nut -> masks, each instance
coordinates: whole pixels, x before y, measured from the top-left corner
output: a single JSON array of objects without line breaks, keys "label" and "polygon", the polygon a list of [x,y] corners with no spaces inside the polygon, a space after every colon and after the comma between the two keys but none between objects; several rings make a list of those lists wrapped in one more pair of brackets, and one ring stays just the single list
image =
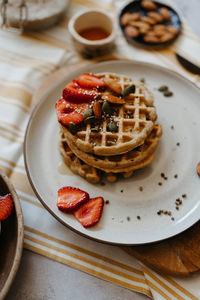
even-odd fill
[{"label": "nut", "polygon": [[171,40],[173,40],[171,39],[175,36],[172,34],[173,33],[168,32],[164,33],[160,38],[160,41],[163,42],[167,42]]},{"label": "nut", "polygon": [[121,20],[121,24],[122,26],[126,26],[128,23],[130,19],[131,15],[131,13],[126,13],[122,15]]},{"label": "nut", "polygon": [[160,40],[155,34],[153,31],[149,31],[146,35],[145,34],[143,38],[145,42],[152,43],[156,43],[160,42]]},{"label": "nut", "polygon": [[198,175],[200,176],[200,161],[197,165],[196,170]]},{"label": "nut", "polygon": [[85,110],[83,116],[84,120],[85,119],[92,116],[93,114],[93,110],[90,108],[89,108]]},{"label": "nut", "polygon": [[139,36],[139,31],[136,27],[129,25],[127,26],[126,26],[125,30],[125,34],[130,37],[134,38]]},{"label": "nut", "polygon": [[144,34],[148,32],[147,31],[150,29],[150,25],[147,23],[140,21],[133,21],[135,22],[130,22],[131,25],[137,28],[138,28],[140,34]]},{"label": "nut", "polygon": [[111,121],[108,123],[107,130],[110,132],[117,132],[118,130],[118,126],[116,122],[115,121]]},{"label": "nut", "polygon": [[110,88],[114,93],[115,91],[115,93],[120,95],[122,90],[121,85],[117,82],[114,80],[110,78],[104,78],[104,81],[108,88]]},{"label": "nut", "polygon": [[156,10],[157,7],[155,3],[149,0],[144,0],[141,2],[141,6],[146,10]]},{"label": "nut", "polygon": [[152,18],[158,23],[162,22],[163,20],[163,18],[159,13],[151,11],[150,12],[149,11],[147,15]]},{"label": "nut", "polygon": [[150,25],[144,22],[143,25],[140,26],[139,30],[140,34],[145,34],[149,31],[150,27]]},{"label": "nut", "polygon": [[165,97],[169,97],[173,96],[173,92],[169,91],[165,91],[164,94]]},{"label": "nut", "polygon": [[161,24],[158,24],[153,27],[153,28],[155,32],[158,31],[165,31],[167,27],[165,25]]},{"label": "nut", "polygon": [[102,99],[107,101],[111,103],[120,104],[124,104],[125,102],[126,101],[122,98],[117,97],[111,94],[107,94],[106,96],[106,94],[102,96]]},{"label": "nut", "polygon": [[77,126],[72,122],[70,122],[67,128],[68,128],[68,129],[72,135],[75,135],[76,134],[78,130],[78,126]]},{"label": "nut", "polygon": [[138,13],[132,13],[130,19],[131,21],[135,21],[140,20],[141,15]]},{"label": "nut", "polygon": [[135,89],[135,85],[130,85],[125,88],[124,89],[122,93],[123,96],[125,97],[129,95],[130,94],[131,94],[135,93],[136,87]]},{"label": "nut", "polygon": [[96,118],[99,119],[101,118],[101,106],[99,102],[97,101],[95,101],[93,105],[93,111]]},{"label": "nut", "polygon": [[104,101],[102,105],[102,110],[103,114],[110,115],[113,113],[113,109],[111,104],[107,101]]},{"label": "nut", "polygon": [[175,27],[171,25],[169,26],[167,26],[167,30],[174,35],[178,34],[179,30]]},{"label": "nut", "polygon": [[136,21],[140,19],[140,14],[138,13],[126,13],[122,15],[121,20],[121,25],[124,26],[128,25],[130,21]]},{"label": "nut", "polygon": [[162,37],[167,31],[167,27],[165,25],[159,24],[157,26],[156,24],[153,28],[154,32],[157,37]]},{"label": "nut", "polygon": [[145,16],[141,18],[141,21],[146,23],[152,25],[156,24],[156,21],[152,18]]},{"label": "nut", "polygon": [[155,31],[155,36],[159,38],[160,38],[166,33],[162,31],[157,31],[156,33]]},{"label": "nut", "polygon": [[161,14],[164,19],[164,20],[169,21],[170,21],[171,18],[170,13],[168,9],[164,7],[163,7],[159,9],[160,14]]},{"label": "nut", "polygon": [[[158,90],[158,91],[163,92],[168,91],[168,86],[164,85],[163,85],[159,87]],[[162,175],[162,177],[163,177],[163,176]]]}]

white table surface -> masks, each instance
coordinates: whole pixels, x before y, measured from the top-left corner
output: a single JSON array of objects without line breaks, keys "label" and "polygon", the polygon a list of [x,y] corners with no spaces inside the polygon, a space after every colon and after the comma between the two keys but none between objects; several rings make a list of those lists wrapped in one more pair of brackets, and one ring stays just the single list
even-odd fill
[{"label": "white table surface", "polygon": [[[120,299],[129,300],[142,300],[149,299],[148,297],[118,286],[111,283],[87,274],[39,255],[26,250],[24,249],[20,266],[14,282],[7,296],[6,300],[64,300],[72,299],[75,300],[86,300],[90,299],[101,300],[122,300]],[[200,10],[200,0],[173,0],[186,19],[198,36],[200,36],[199,16]]]}]

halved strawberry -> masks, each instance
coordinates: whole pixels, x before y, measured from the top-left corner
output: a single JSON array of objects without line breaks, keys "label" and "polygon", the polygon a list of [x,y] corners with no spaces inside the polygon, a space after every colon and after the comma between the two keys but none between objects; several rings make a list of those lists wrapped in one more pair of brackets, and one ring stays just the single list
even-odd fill
[{"label": "halved strawberry", "polygon": [[106,85],[105,84],[103,80],[99,77],[98,76],[86,73],[83,74],[78,78],[77,83],[82,87],[91,89],[95,88],[99,89],[100,88],[105,88]]},{"label": "halved strawberry", "polygon": [[84,114],[85,110],[89,108],[90,107],[90,103],[88,102],[80,102],[78,103],[74,102],[70,102],[66,100],[65,100],[68,106],[69,103],[71,109],[73,109],[77,112],[81,114]]},{"label": "halved strawberry", "polygon": [[11,195],[12,194],[8,194],[4,196],[0,196],[0,221],[2,221],[6,219],[8,217],[9,217],[12,211],[13,205],[13,199]]},{"label": "halved strawberry", "polygon": [[95,197],[97,198],[92,198],[87,202],[79,207],[78,209],[74,211],[74,215],[77,219],[83,226],[84,227],[90,227],[94,225],[99,221],[102,214],[104,202],[104,199],[101,197]]},{"label": "halved strawberry", "polygon": [[74,80],[73,80],[64,88],[63,93],[63,98],[70,101],[74,102],[78,102],[91,101],[99,97],[100,95],[100,94],[97,90],[87,89],[80,87],[78,83]]},{"label": "halved strawberry", "polygon": [[82,204],[89,200],[89,194],[86,192],[74,187],[66,186],[67,187],[60,188],[58,191],[57,207],[61,210],[66,212],[70,212],[77,208]]},{"label": "halved strawberry", "polygon": [[63,125],[66,126],[68,126],[70,122],[72,122],[76,125],[80,123],[84,120],[83,115],[84,111],[89,107],[89,103],[72,103],[64,99],[59,99],[56,103],[55,105],[57,114],[58,121]]}]

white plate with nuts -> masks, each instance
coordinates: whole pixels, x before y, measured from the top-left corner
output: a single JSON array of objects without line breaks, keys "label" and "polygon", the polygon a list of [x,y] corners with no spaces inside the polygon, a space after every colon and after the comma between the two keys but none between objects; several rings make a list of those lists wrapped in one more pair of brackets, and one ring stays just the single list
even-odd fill
[{"label": "white plate with nuts", "polygon": [[[32,113],[27,129],[24,147],[25,163],[30,182],[39,199],[52,215],[69,228],[84,236],[101,242],[119,245],[137,245],[159,241],[173,236],[185,230],[199,220],[200,210],[200,179],[195,168],[200,160],[199,152],[200,146],[199,132],[200,124],[199,112],[200,108],[200,91],[191,82],[172,71],[149,63],[120,60],[118,61],[111,61],[88,65],[67,74],[49,87]],[[65,85],[82,74],[90,72],[95,73],[111,72],[125,75],[139,80],[144,76],[147,88],[153,93],[158,116],[157,122],[162,124],[163,133],[151,165],[134,172],[132,177],[125,179],[120,179],[112,184],[104,180],[104,185],[90,183],[81,177],[71,172],[62,162],[57,143],[58,132],[59,128],[55,108],[55,103],[60,96]],[[91,197],[103,196],[105,203],[102,216],[98,224],[89,229],[84,228],[72,215],[59,211],[57,207],[57,190],[64,186],[77,187],[89,193]]]},{"label": "white plate with nuts", "polygon": [[158,48],[165,47],[175,41],[181,32],[181,21],[179,16],[175,10],[168,6],[164,4],[157,2],[149,0],[143,0],[141,1],[137,0],[130,3],[123,8],[120,14],[119,19],[120,26],[127,40],[141,46]]}]

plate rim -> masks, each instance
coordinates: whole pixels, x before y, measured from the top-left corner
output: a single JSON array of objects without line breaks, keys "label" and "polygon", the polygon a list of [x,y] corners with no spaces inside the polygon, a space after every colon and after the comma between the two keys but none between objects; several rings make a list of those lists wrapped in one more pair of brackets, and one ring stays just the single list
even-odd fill
[{"label": "plate rim", "polygon": [[0,292],[0,298],[3,299],[5,298],[14,280],[18,270],[21,260],[23,250],[24,232],[24,223],[21,205],[20,204],[19,198],[17,194],[13,185],[2,169],[0,169],[0,176],[3,180],[13,198],[17,219],[17,240],[14,258],[10,273],[1,291]]},{"label": "plate rim", "polygon": [[[164,237],[153,241],[133,243],[113,242],[106,240],[99,239],[82,232],[68,224],[59,217],[45,202],[40,195],[33,183],[31,176],[31,172],[29,172],[27,154],[27,150],[26,150],[28,135],[32,120],[39,107],[45,100],[50,92],[64,80],[70,75],[68,74],[62,76],[57,80],[48,88],[46,90],[40,97],[40,99],[33,109],[30,116],[29,115],[29,120],[27,125],[24,139],[23,148],[24,160],[25,168],[29,182],[35,194],[39,200],[48,212],[54,217],[62,224],[74,232],[84,237],[89,239],[100,243],[107,244],[115,246],[136,246],[149,245],[155,243],[161,242],[168,239],[172,238],[188,229],[200,220],[198,219],[192,222],[189,227],[185,227],[177,232],[167,237]],[[140,65],[141,64],[158,69],[159,70],[163,70],[176,76],[190,84],[200,93],[200,88],[193,82],[177,72],[168,68],[152,63],[137,60],[123,59],[119,59],[115,60],[102,61],[91,64],[89,63],[80,67],[77,66],[75,70],[69,72],[71,74],[84,71],[87,67],[89,68],[93,65],[93,66],[101,64],[108,64],[117,63],[122,64],[120,63],[136,64]]]}]

